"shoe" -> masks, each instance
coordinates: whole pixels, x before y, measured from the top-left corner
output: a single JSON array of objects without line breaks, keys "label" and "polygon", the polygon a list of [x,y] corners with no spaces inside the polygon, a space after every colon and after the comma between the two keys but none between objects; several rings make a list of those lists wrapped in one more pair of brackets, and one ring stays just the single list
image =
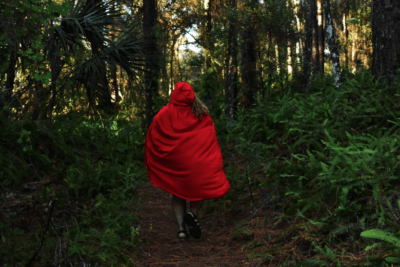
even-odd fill
[{"label": "shoe", "polygon": [[[180,230],[177,235],[179,240],[189,239],[190,235],[188,234],[186,230]],[[184,236],[180,234],[182,234],[183,232]]]},{"label": "shoe", "polygon": [[184,220],[186,224],[187,224],[189,228],[190,234],[193,238],[198,239],[201,237],[201,229],[197,219],[197,216],[191,211],[190,211],[184,216]]}]

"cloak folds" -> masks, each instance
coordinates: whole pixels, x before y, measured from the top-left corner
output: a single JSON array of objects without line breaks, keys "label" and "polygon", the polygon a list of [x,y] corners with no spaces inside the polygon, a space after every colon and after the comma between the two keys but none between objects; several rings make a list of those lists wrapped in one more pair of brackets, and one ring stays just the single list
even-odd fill
[{"label": "cloak folds", "polygon": [[145,163],[149,178],[155,186],[160,188],[178,197],[191,201],[195,201],[218,198],[228,193],[230,186],[223,170],[223,163],[221,151],[217,139],[215,127],[211,117],[207,114],[203,114],[201,121],[193,115],[191,105],[194,100],[194,92],[192,88],[188,83],[182,82],[178,82],[171,96],[170,104],[162,108],[154,118],[148,130],[145,142]]}]

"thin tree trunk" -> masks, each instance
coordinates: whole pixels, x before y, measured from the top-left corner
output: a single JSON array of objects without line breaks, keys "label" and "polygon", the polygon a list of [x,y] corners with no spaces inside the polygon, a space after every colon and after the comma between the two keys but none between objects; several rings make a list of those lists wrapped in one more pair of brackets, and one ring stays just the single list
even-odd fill
[{"label": "thin tree trunk", "polygon": [[343,14],[344,26],[345,43],[344,47],[345,55],[345,66],[349,71],[349,38],[348,40],[349,34],[348,26],[346,22],[346,21],[348,18],[347,9],[344,15]]},{"label": "thin tree trunk", "polygon": [[[0,108],[4,107],[3,106],[11,103],[12,94],[14,85],[15,75],[15,69],[17,58],[18,58],[17,53],[17,45],[13,45],[13,49],[10,53],[10,62],[7,71],[7,79],[5,85],[5,91],[6,89],[4,100],[5,98],[5,103],[0,103]],[[10,108],[5,113],[5,117],[8,117]]]},{"label": "thin tree trunk", "polygon": [[282,89],[284,86],[284,78],[283,76],[286,71],[284,67],[284,65],[282,61],[283,56],[281,54],[281,49],[278,42],[277,43],[275,47],[276,51],[276,56],[278,60],[279,72],[279,81]]},{"label": "thin tree trunk", "polygon": [[41,81],[36,81],[38,80],[34,79],[34,85],[35,85],[33,90],[35,91],[33,92],[34,98],[34,102],[32,116],[32,120],[39,120],[41,115],[41,110],[40,108],[42,103],[44,99],[45,94],[46,94]]},{"label": "thin tree trunk", "polygon": [[[231,129],[234,116],[236,100],[235,94],[236,88],[237,70],[237,53],[236,28],[232,20],[230,20],[229,25],[228,49],[228,53],[226,61],[226,90],[225,95],[226,93],[226,109],[225,111],[228,116],[229,120],[228,125],[229,129]],[[236,7],[236,0],[231,0],[231,7],[232,9]]]},{"label": "thin tree trunk", "polygon": [[225,112],[228,116],[229,120],[229,127],[230,129],[232,123],[231,121],[233,117],[233,108],[232,104],[233,96],[232,92],[231,83],[232,79],[231,78],[232,74],[230,73],[231,55],[232,39],[231,41],[232,31],[232,26],[230,21],[230,23],[228,33],[228,46],[227,55],[225,61],[225,73],[226,71],[225,80],[225,99],[226,107]]},{"label": "thin tree trunk", "polygon": [[[119,103],[120,99],[119,94],[117,76],[117,67],[114,61],[109,63],[111,63],[111,77],[113,81],[113,86],[115,97],[115,103]],[[112,7],[112,12],[116,11],[115,10],[115,6],[116,2],[113,2]],[[113,41],[115,37],[115,36],[113,33],[111,36],[111,40]]]},{"label": "thin tree trunk", "polygon": [[10,62],[8,67],[7,72],[6,89],[7,91],[5,95],[5,98],[7,102],[11,101],[11,98],[14,85],[15,75],[15,69],[17,58],[17,54],[16,47],[14,47],[13,51],[10,52]]},{"label": "thin tree trunk", "polygon": [[34,92],[33,88],[34,80],[31,76],[32,75],[28,75],[26,79],[28,83],[24,90],[28,91],[29,93],[29,104],[27,105],[25,105],[25,107],[22,113],[22,114],[26,114],[27,111],[31,109],[34,104]]},{"label": "thin tree trunk", "polygon": [[157,21],[157,7],[156,0],[143,0],[143,31],[147,47],[145,69],[146,67],[145,78],[146,106],[146,132],[154,117],[154,113],[153,104],[154,106],[153,95],[158,94],[158,88],[159,66],[158,62],[157,39],[156,34],[154,31]]},{"label": "thin tree trunk", "polygon": [[314,0],[307,0],[306,5],[306,13],[305,34],[305,44],[303,64],[304,64],[304,70],[305,84],[306,92],[311,92],[311,70],[312,64],[311,66],[312,54],[313,43],[312,36],[312,5],[314,4]]},{"label": "thin tree trunk", "polygon": [[61,58],[60,53],[59,54],[60,49],[57,43],[57,42],[54,37],[51,37],[53,43],[49,45],[51,45],[51,53],[52,57],[51,62],[51,97],[50,102],[48,108],[48,130],[52,130],[53,120],[53,113],[52,113],[56,103],[57,93],[56,86],[56,82],[59,75],[65,63]]},{"label": "thin tree trunk", "polygon": [[[267,54],[269,68],[268,81],[268,88],[271,88],[272,82],[272,73],[276,71],[276,65],[274,61],[273,63],[272,50],[274,46],[273,47],[272,35],[270,31],[269,34],[269,42]],[[265,95],[263,95],[263,98],[265,98]]]},{"label": "thin tree trunk", "polygon": [[[292,32],[292,28],[296,26],[295,25],[294,23],[293,27],[289,27],[288,37],[287,42],[288,48],[287,46],[288,61],[287,59],[288,69],[288,73],[289,75],[293,75],[294,71],[294,58],[295,53],[293,47],[294,49],[294,42],[295,44],[294,37],[294,32]],[[288,13],[291,13],[293,16],[294,18],[294,9],[292,3],[292,1],[288,1],[287,8],[288,6]],[[261,62],[260,55],[259,57],[259,61]],[[261,76],[260,76],[261,78],[263,77]]]},{"label": "thin tree trunk", "polygon": [[207,15],[206,19],[207,19],[206,25],[207,37],[207,46],[205,58],[205,63],[206,73],[211,66],[211,61],[210,54],[212,43],[211,45],[210,38],[209,39],[212,29],[212,18],[211,14],[212,0],[208,0]]},{"label": "thin tree trunk", "polygon": [[173,41],[171,50],[170,65],[170,85],[171,93],[174,89],[174,82],[173,67],[173,63],[175,48],[174,50],[176,39],[175,35],[173,35]]},{"label": "thin tree trunk", "polygon": [[100,75],[100,79],[102,83],[102,92],[103,96],[100,100],[99,98],[99,103],[98,107],[101,108],[108,107],[112,107],[111,94],[109,83],[109,77],[106,65],[104,61],[100,63],[103,65],[101,66],[103,67],[99,68]]},{"label": "thin tree trunk", "polygon": [[313,70],[314,68],[313,74],[317,76],[320,72],[320,61],[319,56],[320,58],[319,47],[319,41],[318,28],[318,24],[317,15],[318,17],[317,8],[317,0],[314,0],[312,6],[311,4],[312,10],[312,18],[313,38],[313,53],[312,51],[313,57]]},{"label": "thin tree trunk", "polygon": [[[243,44],[242,49],[242,91],[245,92],[245,97],[243,105],[248,110],[250,110],[255,102],[257,93],[257,70],[256,65],[257,61],[256,40],[255,18],[254,14],[250,19],[248,26],[242,33]],[[252,0],[251,5],[252,10],[254,10],[255,6],[259,2]]]},{"label": "thin tree trunk", "polygon": [[178,47],[177,52],[178,56],[177,57],[178,73],[179,81],[182,81],[182,75],[180,63],[179,56],[179,49]]},{"label": "thin tree trunk", "polygon": [[[265,88],[263,78],[263,70],[262,65],[263,64],[258,64],[259,72],[259,81],[262,94],[263,96],[265,93]],[[263,61],[262,60],[264,54],[262,54],[261,46],[263,45],[259,44],[257,49],[258,59],[259,63]]]},{"label": "thin tree trunk", "polygon": [[298,15],[298,10],[299,0],[293,0],[294,7],[293,11],[295,20],[294,19],[295,36],[293,45],[295,46],[296,56],[294,59],[294,63],[296,63],[292,66],[295,66],[294,71],[298,72],[297,64],[300,63],[300,59],[302,55],[302,46],[301,37],[298,33],[301,31],[301,27],[300,22]]},{"label": "thin tree trunk", "polygon": [[113,84],[115,96],[115,103],[118,103],[120,100],[119,92],[118,88],[117,73],[117,67],[114,62],[112,65],[111,63],[111,77],[113,81]]},{"label": "thin tree trunk", "polygon": [[294,39],[292,39],[290,45],[290,49],[291,61],[290,63],[292,67],[292,74],[293,74],[297,73],[298,69],[297,68],[296,60],[297,56],[296,49],[296,43]]},{"label": "thin tree trunk", "polygon": [[323,25],[323,19],[322,4],[322,0],[317,0],[317,13],[318,33],[318,41],[319,61],[319,72],[324,75],[324,63],[325,37]]},{"label": "thin tree trunk", "polygon": [[[211,53],[212,45],[213,45],[210,40],[211,33],[212,29],[212,18],[211,14],[212,10],[211,11],[212,4],[212,0],[208,0],[207,15],[206,20],[207,18],[206,28],[207,34],[206,41],[205,62],[205,71],[206,75],[208,73],[211,66]],[[212,107],[212,97],[208,92],[206,93],[204,103],[205,101],[206,106],[211,109]]]},{"label": "thin tree trunk", "polygon": [[356,56],[357,49],[356,48],[356,40],[358,40],[358,36],[357,29],[354,25],[352,25],[353,27],[354,33],[355,31],[355,37],[354,35],[351,47],[351,60],[352,64],[356,70],[356,64],[357,66],[356,61],[357,57]]},{"label": "thin tree trunk", "polygon": [[[232,59],[232,63],[230,72],[234,73],[233,74],[232,88],[233,92],[233,113],[236,114],[238,107],[237,97],[238,91],[238,52],[237,31],[237,27],[235,27],[234,30],[234,37],[232,40],[232,56],[231,54]],[[233,0],[236,8],[237,2],[237,0]]]},{"label": "thin tree trunk", "polygon": [[339,59],[339,55],[336,38],[336,29],[334,28],[330,7],[330,0],[323,0],[323,4],[324,10],[326,17],[326,30],[328,43],[331,55],[332,60],[332,64],[333,76],[335,83],[335,90],[339,90],[342,84],[341,71],[341,69]]},{"label": "thin tree trunk", "polygon": [[169,84],[167,70],[167,42],[165,41],[166,37],[166,29],[164,29],[163,32],[163,51],[162,58],[163,62],[162,67],[162,81],[163,91],[167,92],[169,97]]}]

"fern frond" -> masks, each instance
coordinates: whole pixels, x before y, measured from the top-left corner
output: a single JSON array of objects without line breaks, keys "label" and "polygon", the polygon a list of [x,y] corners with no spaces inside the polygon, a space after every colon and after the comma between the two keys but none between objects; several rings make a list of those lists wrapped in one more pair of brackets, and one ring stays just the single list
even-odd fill
[{"label": "fern frond", "polygon": [[373,229],[362,232],[361,235],[362,237],[373,238],[374,238],[386,241],[392,243],[398,248],[400,248],[400,239],[398,238],[394,235],[393,234],[380,229]]}]

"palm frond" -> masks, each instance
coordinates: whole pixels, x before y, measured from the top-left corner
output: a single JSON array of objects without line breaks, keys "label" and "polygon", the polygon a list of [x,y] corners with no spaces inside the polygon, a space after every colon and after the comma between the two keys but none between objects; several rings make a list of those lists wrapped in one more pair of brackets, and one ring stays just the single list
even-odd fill
[{"label": "palm frond", "polygon": [[143,71],[144,61],[145,56],[144,49],[144,42],[143,38],[140,38],[138,33],[133,30],[126,30],[119,35],[114,41],[110,41],[105,49],[101,53],[99,56],[107,62],[114,62],[126,71],[128,75],[132,77],[137,77],[138,73]]},{"label": "palm frond", "polygon": [[62,28],[70,42],[74,43],[83,36],[91,43],[96,45],[102,48],[107,40],[106,38],[110,33],[110,26],[114,26],[118,24],[119,10],[111,9],[111,4],[107,2],[96,2],[88,0],[78,0],[74,6],[70,10],[68,17],[63,17],[61,25]]},{"label": "palm frond", "polygon": [[106,77],[107,69],[103,59],[96,56],[92,58],[84,61],[77,64],[70,78],[73,83],[74,88],[78,83],[84,86],[86,90],[86,94],[89,102],[92,106],[97,100],[101,105],[107,105],[111,98]]},{"label": "palm frond", "polygon": [[[66,16],[61,18],[61,24],[55,28],[49,36],[45,50],[46,57],[51,57],[53,52],[61,48],[66,52],[72,54],[75,58],[75,63],[74,70],[64,78],[72,81],[72,93],[74,93],[75,85],[79,84],[78,88],[84,86],[89,103],[92,105],[97,101],[100,103],[110,103],[111,98],[107,76],[108,71],[107,64],[114,64],[119,66],[126,71],[130,79],[134,79],[144,70],[145,46],[143,38],[141,38],[141,24],[131,24],[125,29],[121,23],[120,9],[112,7],[110,3],[96,0],[77,0]],[[61,86],[64,87],[59,91],[60,95],[64,95],[65,86]],[[113,33],[117,33],[115,39]]]}]

